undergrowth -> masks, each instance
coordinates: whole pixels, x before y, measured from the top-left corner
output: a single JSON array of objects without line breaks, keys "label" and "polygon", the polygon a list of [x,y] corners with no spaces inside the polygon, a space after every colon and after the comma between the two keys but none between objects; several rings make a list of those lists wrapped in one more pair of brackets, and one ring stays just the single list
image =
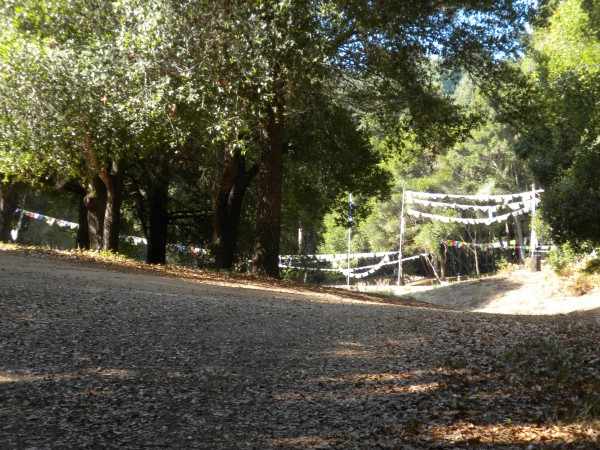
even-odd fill
[{"label": "undergrowth", "polygon": [[562,281],[563,290],[571,296],[580,296],[588,294],[600,287],[600,260],[591,246],[576,247],[568,243],[566,243],[549,252],[548,257],[546,261],[550,268],[561,277]]}]

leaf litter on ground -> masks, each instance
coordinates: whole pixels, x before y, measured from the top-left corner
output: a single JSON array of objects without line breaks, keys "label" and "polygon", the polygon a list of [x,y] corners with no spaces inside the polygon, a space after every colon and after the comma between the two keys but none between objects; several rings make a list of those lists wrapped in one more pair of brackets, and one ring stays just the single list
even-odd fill
[{"label": "leaf litter on ground", "polygon": [[46,251],[0,250],[0,442],[3,448],[80,448],[95,447],[146,448],[597,448],[600,444],[600,322],[596,313],[548,316],[504,316],[429,308],[424,304],[329,289],[306,290],[300,285],[187,269],[147,267],[143,264]]}]

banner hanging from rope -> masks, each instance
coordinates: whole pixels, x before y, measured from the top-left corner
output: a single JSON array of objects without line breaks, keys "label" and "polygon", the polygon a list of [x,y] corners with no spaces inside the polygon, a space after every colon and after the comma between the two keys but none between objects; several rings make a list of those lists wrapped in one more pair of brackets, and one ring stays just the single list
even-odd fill
[{"label": "banner hanging from rope", "polygon": [[524,249],[529,250],[531,246],[527,245],[520,246],[510,242],[508,244],[500,243],[477,243],[453,240],[441,240],[440,242],[444,245],[460,248],[464,248],[468,247],[471,248],[494,249]]},{"label": "banner hanging from rope", "polygon": [[[478,224],[487,225],[505,222],[509,218],[523,215],[532,212],[540,201],[536,194],[544,191],[540,189],[522,193],[503,195],[470,195],[446,194],[406,191],[406,202],[427,207],[446,208],[463,211],[468,210],[487,212],[489,217],[481,218],[475,218],[455,217],[438,214],[433,214],[408,208],[407,214],[417,218],[426,218],[446,223]],[[430,199],[464,199],[485,202],[495,202],[499,205],[464,204],[433,201]],[[502,208],[511,210],[505,214],[495,215]]]}]

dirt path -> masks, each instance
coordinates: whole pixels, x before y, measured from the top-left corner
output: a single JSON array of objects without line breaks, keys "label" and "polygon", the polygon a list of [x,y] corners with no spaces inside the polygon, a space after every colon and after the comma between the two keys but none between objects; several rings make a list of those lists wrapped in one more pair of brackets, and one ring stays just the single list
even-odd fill
[{"label": "dirt path", "polygon": [[[592,386],[600,386],[600,359],[595,359],[600,338],[600,324],[596,318],[516,318],[375,303],[325,295],[293,293],[288,290],[259,290],[124,272],[49,258],[0,253],[0,449],[94,448],[199,448],[203,449],[262,448],[527,448],[547,441],[573,448],[597,448],[600,426],[582,415],[596,399]],[[557,378],[543,361],[558,352],[570,369],[568,378]],[[520,350],[532,343],[548,343],[530,354]]]},{"label": "dirt path", "polygon": [[550,315],[576,313],[591,315],[600,315],[600,292],[596,290],[584,295],[575,296],[565,288],[564,284],[549,268],[537,273],[524,269],[509,273],[472,281],[467,281],[441,286],[414,288],[414,292],[406,294],[400,298],[408,298],[433,304],[456,310],[500,314],[527,315]]}]

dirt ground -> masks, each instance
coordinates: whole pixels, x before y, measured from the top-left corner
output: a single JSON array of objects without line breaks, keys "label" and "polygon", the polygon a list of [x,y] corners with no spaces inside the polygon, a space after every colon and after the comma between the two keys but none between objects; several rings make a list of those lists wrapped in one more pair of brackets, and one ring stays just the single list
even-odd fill
[{"label": "dirt ground", "polygon": [[534,315],[547,315],[566,314],[578,311],[594,314],[600,311],[600,293],[597,289],[585,295],[574,295],[568,288],[569,281],[560,280],[551,270],[547,268],[540,272],[535,272],[525,269],[486,278],[441,286],[413,288],[412,292],[399,297],[422,301],[457,310],[475,312],[483,312],[501,314]]},{"label": "dirt ground", "polygon": [[496,315],[445,309],[410,300],[391,300],[331,290],[304,291],[291,285],[234,279],[202,273],[181,275],[126,266],[0,248],[0,449],[145,448],[208,449],[333,448],[337,449],[508,448],[599,448],[600,410],[600,320],[594,313],[548,316]]}]

